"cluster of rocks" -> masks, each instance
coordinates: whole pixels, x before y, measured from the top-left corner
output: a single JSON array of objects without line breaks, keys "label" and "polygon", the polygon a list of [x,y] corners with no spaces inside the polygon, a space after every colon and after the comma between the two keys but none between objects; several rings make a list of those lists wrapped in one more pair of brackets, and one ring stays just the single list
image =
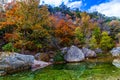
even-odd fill
[{"label": "cluster of rocks", "polygon": [[[40,61],[39,57],[42,55],[39,53],[35,55],[35,57],[34,59],[34,56],[30,55],[26,55],[17,53],[12,53],[0,52],[0,75],[4,75],[6,74],[15,72],[20,71],[27,69],[33,68],[32,69],[33,71],[37,69],[39,69],[47,66],[51,63],[43,62],[45,61]],[[97,56],[96,54],[99,53],[103,52],[101,51],[103,50],[99,49],[94,50],[94,51],[87,48],[81,48],[81,49],[73,45],[74,46],[62,48],[61,50],[64,55],[64,57],[65,61],[70,62],[77,62],[85,60],[85,58],[93,58]],[[115,47],[117,48],[114,48],[110,51],[113,57],[114,56],[120,56],[120,47]],[[117,65],[115,66],[120,67],[120,58],[119,60],[117,59],[115,60],[113,60],[113,65]],[[52,51],[50,56],[49,54],[49,56],[53,58],[53,53]],[[38,57],[38,60],[35,60],[37,59]],[[44,56],[43,57],[44,59]]]},{"label": "cluster of rocks", "polygon": [[[98,56],[95,54],[100,53],[102,53],[102,50],[101,49],[97,49],[94,51],[87,48],[85,48],[79,49],[79,48],[75,46],[71,46],[69,49],[68,47],[62,48],[62,53],[66,55],[64,57],[65,61],[70,62],[77,62],[82,61],[86,58],[92,58]],[[112,63],[112,64],[118,68],[120,68],[120,47],[115,47],[117,48],[113,48],[110,52],[111,53],[113,57],[115,57]]]},{"label": "cluster of rocks", "polygon": [[11,53],[1,52],[0,55],[0,75],[3,75],[16,72],[21,71],[23,70],[32,68],[33,69],[38,67],[41,68],[44,66],[44,67],[48,65],[49,65],[49,63],[38,61],[37,61],[33,58],[35,57],[31,55],[27,55],[16,53]]},{"label": "cluster of rocks", "polygon": [[[68,62],[78,62],[84,60],[86,58],[92,58],[98,56],[96,54],[98,53],[102,53],[102,50],[98,48],[99,49],[94,50],[94,51],[87,48],[83,48],[81,49],[75,46],[71,46],[69,49],[68,47],[62,48],[62,53],[65,53],[64,59]],[[111,53],[113,57],[120,57],[120,47],[115,47],[117,48],[113,48],[110,52]]]},{"label": "cluster of rocks", "polygon": [[117,48],[113,48],[110,52],[112,55],[112,56],[116,57],[120,56],[120,47],[115,47]]},{"label": "cluster of rocks", "polygon": [[113,48],[110,52],[111,53],[113,57],[115,57],[112,63],[112,64],[118,68],[120,68],[120,47],[115,47],[117,48]]},{"label": "cluster of rocks", "polygon": [[79,49],[79,48],[75,46],[72,46],[69,48],[66,47],[62,49],[62,53],[65,53],[64,59],[68,62],[77,62],[82,61],[86,58],[91,58],[96,57],[96,52],[87,48],[85,48]]}]

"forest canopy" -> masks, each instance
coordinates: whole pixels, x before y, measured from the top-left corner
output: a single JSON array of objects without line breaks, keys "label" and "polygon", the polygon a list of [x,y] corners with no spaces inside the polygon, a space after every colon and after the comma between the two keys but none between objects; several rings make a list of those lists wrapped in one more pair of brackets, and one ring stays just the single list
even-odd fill
[{"label": "forest canopy", "polygon": [[79,11],[78,9],[74,10],[72,10],[68,7],[63,4],[62,4],[58,7],[53,7],[49,5],[42,5],[38,6],[39,2],[34,0],[30,0],[30,2],[12,2],[8,4],[5,8],[6,10],[0,12],[0,50],[3,51],[14,51],[23,52],[27,50],[31,51],[40,52],[47,52],[47,51],[60,49],[63,47],[72,46],[70,45],[75,45],[79,47],[86,47],[92,49],[100,48],[105,51],[109,50],[120,43],[120,36],[119,38],[120,30],[120,19],[119,19],[115,17],[108,17],[104,15],[97,12],[90,13]]}]

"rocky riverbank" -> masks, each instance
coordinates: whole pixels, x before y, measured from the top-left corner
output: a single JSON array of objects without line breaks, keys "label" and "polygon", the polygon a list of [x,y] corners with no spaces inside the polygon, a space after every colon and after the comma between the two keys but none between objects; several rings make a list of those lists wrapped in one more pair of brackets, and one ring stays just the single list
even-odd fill
[{"label": "rocky riverbank", "polygon": [[[0,76],[2,76],[8,74],[17,72],[22,71],[28,69],[32,69],[30,70],[34,71],[38,69],[43,68],[53,63],[43,61],[40,59],[41,53],[35,55],[35,58],[33,55],[29,55],[21,54],[13,52],[0,52]],[[96,51],[91,50],[87,48],[79,48],[73,45],[74,46],[72,46],[68,48],[66,47],[61,49],[61,53],[59,54],[63,54],[64,61],[62,62],[78,62],[83,61],[90,58],[96,58],[98,54],[97,53]],[[115,57],[113,56],[118,57],[119,57],[120,51],[120,47],[115,47],[117,48],[114,48],[110,51],[112,55],[110,56]],[[118,66],[120,61],[120,60],[115,60],[114,59],[113,64]],[[56,57],[52,55],[52,58],[50,60],[52,59],[54,64],[55,63],[56,63],[53,58]],[[35,59],[37,56],[38,60]]]},{"label": "rocky riverbank", "polygon": [[7,74],[14,73],[20,71],[22,71],[28,69],[34,70],[33,71],[47,66],[51,64],[46,62],[40,61],[35,60],[34,56],[30,55],[26,55],[17,53],[12,53],[8,52],[10,53],[5,52],[1,52],[0,55],[0,75],[2,76]]}]

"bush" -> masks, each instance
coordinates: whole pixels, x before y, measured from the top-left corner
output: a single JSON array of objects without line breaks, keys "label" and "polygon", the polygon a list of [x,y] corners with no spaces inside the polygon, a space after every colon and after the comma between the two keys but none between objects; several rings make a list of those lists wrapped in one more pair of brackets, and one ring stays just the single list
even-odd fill
[{"label": "bush", "polygon": [[2,47],[2,50],[12,52],[16,51],[14,52],[19,52],[19,49],[14,48],[13,44],[11,43],[12,42],[8,43]]},{"label": "bush", "polygon": [[59,51],[58,50],[55,56],[54,55],[54,60],[55,62],[64,61],[64,54]]}]

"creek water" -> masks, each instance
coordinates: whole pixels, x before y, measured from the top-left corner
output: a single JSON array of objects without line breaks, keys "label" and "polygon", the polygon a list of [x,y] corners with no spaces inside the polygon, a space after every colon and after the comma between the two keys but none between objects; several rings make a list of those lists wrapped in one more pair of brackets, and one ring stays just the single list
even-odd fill
[{"label": "creek water", "polygon": [[33,72],[31,71],[23,71],[18,73],[6,75],[7,76],[0,77],[0,80],[120,80],[120,68],[115,67],[112,63],[112,60],[109,60],[105,61],[104,59],[108,59],[109,58],[106,58],[102,59],[100,61],[96,59],[94,59],[91,61],[88,60],[83,62],[77,63],[71,63],[61,64],[57,64],[51,65],[45,68],[41,69],[38,70]]}]

